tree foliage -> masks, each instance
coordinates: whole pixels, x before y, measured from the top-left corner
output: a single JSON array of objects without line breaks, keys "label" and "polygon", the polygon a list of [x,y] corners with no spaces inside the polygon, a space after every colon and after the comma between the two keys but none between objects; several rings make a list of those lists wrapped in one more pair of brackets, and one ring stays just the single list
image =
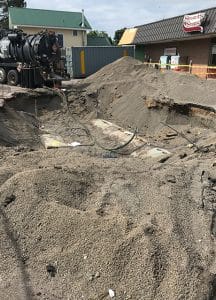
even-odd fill
[{"label": "tree foliage", "polygon": [[114,41],[115,45],[119,45],[118,44],[123,34],[126,29],[127,28],[121,28],[123,29],[116,30],[114,36]]},{"label": "tree foliage", "polygon": [[0,27],[3,28],[9,28],[8,13],[8,8],[11,7],[19,7],[21,8],[26,7],[27,4],[25,0],[4,0],[6,1],[1,1],[0,4],[1,15],[0,22]]},{"label": "tree foliage", "polygon": [[113,40],[112,39],[107,33],[108,32],[103,31],[93,30],[94,31],[90,31],[88,34],[88,36],[95,37],[105,37],[110,41],[111,45],[113,44]]},{"label": "tree foliage", "polygon": [[106,37],[109,35],[104,31],[92,30],[94,31],[90,31],[88,34],[88,36],[95,37]]}]

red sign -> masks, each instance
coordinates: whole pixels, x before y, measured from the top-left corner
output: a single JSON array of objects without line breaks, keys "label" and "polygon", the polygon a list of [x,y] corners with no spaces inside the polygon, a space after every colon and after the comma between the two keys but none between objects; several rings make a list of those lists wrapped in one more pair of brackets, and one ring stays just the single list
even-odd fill
[{"label": "red sign", "polygon": [[183,24],[183,28],[184,32],[203,32],[203,28],[202,25],[205,19],[205,13],[196,13],[198,14],[190,15],[185,15],[184,17]]}]

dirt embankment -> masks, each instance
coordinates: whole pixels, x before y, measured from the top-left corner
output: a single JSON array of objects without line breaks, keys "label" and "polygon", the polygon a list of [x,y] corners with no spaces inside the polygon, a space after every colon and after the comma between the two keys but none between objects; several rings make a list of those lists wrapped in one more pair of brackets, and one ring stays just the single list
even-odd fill
[{"label": "dirt embankment", "polygon": [[[69,100],[73,109],[84,116],[93,110],[95,116],[111,119],[122,126],[138,127],[141,130],[152,129],[156,128],[160,121],[167,121],[174,124],[189,123],[196,121],[196,116],[202,116],[202,108],[198,114],[198,109],[204,107],[212,116],[211,120],[215,119],[215,81],[210,81],[202,80],[196,76],[184,73],[176,73],[168,71],[164,72],[149,68],[130,57],[126,57],[115,62],[105,67],[79,84],[76,85],[69,96]],[[176,113],[183,116],[178,120]],[[205,125],[205,117],[203,114],[203,121]]]},{"label": "dirt embankment", "polygon": [[[35,103],[35,96],[13,99],[0,112],[1,116],[0,143],[0,297],[5,300],[51,300],[64,299],[109,300],[114,293],[116,300],[205,300],[214,300],[216,296],[216,263],[215,259],[216,215],[215,111],[212,103],[215,90],[211,82],[205,82],[191,75],[159,72],[145,67],[132,58],[124,58],[104,68],[89,78],[73,85],[68,92],[68,112],[65,97],[61,98],[59,94],[41,94]],[[140,136],[146,141],[144,147],[169,150],[169,155],[162,159],[143,156],[136,157],[116,151],[111,153],[98,145],[102,144],[113,147],[120,144],[119,138],[114,139],[92,123],[92,119],[102,117],[128,129],[138,127]],[[45,133],[60,135],[64,142],[80,142],[82,147],[45,150],[40,143],[40,136]],[[207,86],[209,90],[204,100]],[[94,139],[101,143],[93,143]]]}]

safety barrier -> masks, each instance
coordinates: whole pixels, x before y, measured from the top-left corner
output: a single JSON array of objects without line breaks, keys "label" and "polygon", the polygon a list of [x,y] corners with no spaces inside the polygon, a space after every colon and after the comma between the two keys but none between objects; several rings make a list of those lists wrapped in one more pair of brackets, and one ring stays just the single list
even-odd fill
[{"label": "safety barrier", "polygon": [[162,71],[168,69],[172,70],[173,71],[178,71],[187,72],[201,77],[210,78],[216,78],[216,66],[200,65],[195,65],[173,64],[167,64],[148,62],[144,62],[145,65],[160,69]]}]

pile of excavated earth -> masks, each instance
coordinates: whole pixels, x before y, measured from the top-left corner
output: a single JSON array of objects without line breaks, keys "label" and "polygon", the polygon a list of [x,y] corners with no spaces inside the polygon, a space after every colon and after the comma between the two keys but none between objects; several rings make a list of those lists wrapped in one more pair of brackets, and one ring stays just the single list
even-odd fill
[{"label": "pile of excavated earth", "polygon": [[5,96],[0,108],[0,299],[9,300],[82,300],[104,300],[108,299],[125,300],[216,300],[216,106],[215,101],[216,89],[215,80],[203,80],[191,74],[155,70],[130,57],[125,57],[105,67],[87,79],[67,82],[64,90],[38,89],[33,91],[18,89]]}]

